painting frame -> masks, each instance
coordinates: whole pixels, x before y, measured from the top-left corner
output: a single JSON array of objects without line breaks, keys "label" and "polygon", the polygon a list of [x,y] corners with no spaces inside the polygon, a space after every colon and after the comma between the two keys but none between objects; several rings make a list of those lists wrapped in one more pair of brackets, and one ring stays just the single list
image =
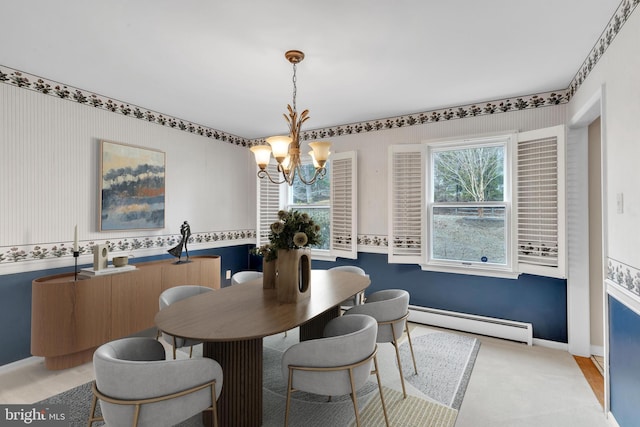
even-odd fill
[{"label": "painting frame", "polygon": [[100,140],[98,230],[102,232],[113,231],[163,229],[165,224],[166,153],[162,151],[155,149],[105,140]]}]

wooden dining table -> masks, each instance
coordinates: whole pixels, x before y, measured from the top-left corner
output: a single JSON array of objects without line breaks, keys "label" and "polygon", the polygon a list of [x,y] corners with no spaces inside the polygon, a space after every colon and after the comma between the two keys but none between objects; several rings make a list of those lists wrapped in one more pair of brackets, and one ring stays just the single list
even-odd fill
[{"label": "wooden dining table", "polygon": [[321,337],[324,327],[328,321],[340,315],[340,303],[367,288],[371,282],[368,277],[349,272],[324,270],[311,270],[310,297],[296,303],[278,303],[276,289],[263,289],[262,280],[258,279],[243,284],[231,286],[185,299],[171,305],[156,313],[155,323],[159,330],[178,337],[194,339],[203,342],[203,355],[217,361],[223,368],[223,386],[218,402],[218,413],[221,426],[235,427],[240,426],[262,426],[263,384],[263,337],[281,333],[300,326],[300,340],[307,340]]}]

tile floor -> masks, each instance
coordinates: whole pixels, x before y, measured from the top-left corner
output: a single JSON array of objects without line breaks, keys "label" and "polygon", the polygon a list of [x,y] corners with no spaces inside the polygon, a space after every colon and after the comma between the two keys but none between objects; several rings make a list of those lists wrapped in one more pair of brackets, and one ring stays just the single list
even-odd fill
[{"label": "tile floor", "polygon": [[[477,335],[482,343],[455,427],[611,427],[615,425],[606,418],[601,406],[572,356],[568,352],[537,346],[530,347],[523,344]],[[93,379],[92,363],[62,371],[47,371],[41,358],[32,358],[0,368],[0,403],[33,403]],[[391,366],[395,357],[391,345],[382,345],[379,354],[379,360],[389,360],[384,365]],[[412,325],[412,337],[433,329],[420,325]],[[391,386],[399,388],[399,378]],[[397,373],[394,367],[394,372],[389,371],[387,378]]]}]

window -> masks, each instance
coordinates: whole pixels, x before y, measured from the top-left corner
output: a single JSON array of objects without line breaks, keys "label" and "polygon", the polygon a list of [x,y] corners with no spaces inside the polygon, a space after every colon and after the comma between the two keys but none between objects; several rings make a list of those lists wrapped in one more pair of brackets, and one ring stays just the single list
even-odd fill
[{"label": "window", "polygon": [[435,144],[428,146],[429,160],[429,174],[428,233],[431,237],[428,255],[428,262],[442,264],[483,265],[492,268],[510,267],[509,247],[510,209],[509,179],[507,164],[509,138],[499,138],[483,142],[465,143],[444,146]]},{"label": "window", "polygon": [[[267,243],[271,223],[277,220],[278,209],[295,209],[309,214],[321,227],[322,242],[318,247],[312,248],[312,257],[320,259],[334,259],[338,257],[357,259],[357,187],[356,182],[357,172],[355,152],[333,153],[327,163],[327,175],[310,186],[296,181],[293,186],[272,184],[268,179],[258,179],[258,245]],[[306,176],[312,176],[313,166],[304,164]],[[269,173],[276,177],[276,164],[270,164]]]},{"label": "window", "polygon": [[[287,202],[285,209],[290,210],[292,209],[308,213],[321,228],[321,244],[312,247],[312,249],[321,250],[328,250],[330,245],[330,210],[331,188],[331,161],[326,163],[327,174],[323,179],[319,179],[311,185],[306,185],[297,179],[292,186],[287,188]],[[313,166],[310,162],[304,164],[302,169],[304,176],[313,176],[314,170]]]},{"label": "window", "polygon": [[423,269],[503,277],[514,277],[521,273],[566,278],[565,197],[564,125],[551,128],[496,137],[390,146],[389,151],[389,263],[419,263]]}]

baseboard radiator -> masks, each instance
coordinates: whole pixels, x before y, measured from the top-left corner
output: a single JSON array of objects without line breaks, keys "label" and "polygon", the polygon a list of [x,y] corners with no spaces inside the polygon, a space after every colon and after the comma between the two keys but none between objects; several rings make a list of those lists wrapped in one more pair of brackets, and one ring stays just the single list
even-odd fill
[{"label": "baseboard radiator", "polygon": [[410,305],[409,307],[410,315],[408,321],[429,325],[472,333],[506,339],[521,342],[532,345],[533,341],[533,328],[531,323],[526,323],[449,311]]}]

